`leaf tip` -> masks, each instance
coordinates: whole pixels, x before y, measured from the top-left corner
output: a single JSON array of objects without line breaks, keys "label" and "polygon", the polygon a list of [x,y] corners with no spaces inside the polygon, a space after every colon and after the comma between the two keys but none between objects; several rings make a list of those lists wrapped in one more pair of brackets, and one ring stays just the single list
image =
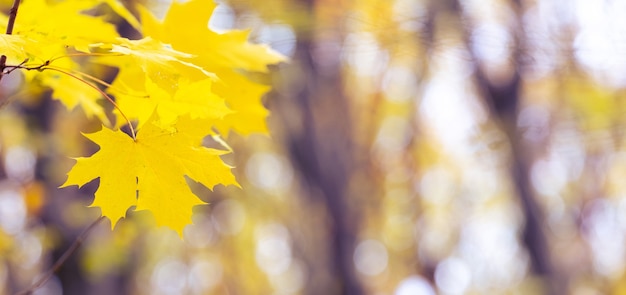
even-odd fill
[{"label": "leaf tip", "polygon": [[68,180],[67,180],[62,184],[59,186],[57,187],[60,188],[64,188],[75,185],[77,184],[71,183],[69,181],[69,177]]}]

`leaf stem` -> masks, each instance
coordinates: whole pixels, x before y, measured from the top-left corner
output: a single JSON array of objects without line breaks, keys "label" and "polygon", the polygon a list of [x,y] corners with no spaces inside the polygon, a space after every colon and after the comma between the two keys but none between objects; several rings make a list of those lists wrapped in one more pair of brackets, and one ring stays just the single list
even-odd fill
[{"label": "leaf stem", "polygon": [[58,67],[55,66],[54,68],[73,72],[74,73],[101,85],[104,86],[105,86],[110,89],[112,85],[98,78],[88,74],[75,70]]},{"label": "leaf stem", "polygon": [[65,70],[47,65],[39,68],[41,70],[50,70],[62,73],[80,81],[85,84],[99,92],[103,96],[115,107],[126,121],[129,126],[132,138],[136,141],[136,133],[132,124],[123,112],[115,101],[105,92],[98,87],[71,73]]},{"label": "leaf stem", "polygon": [[35,283],[27,289],[16,293],[16,295],[29,295],[33,293],[38,289],[42,287],[67,260],[78,248],[84,241],[93,228],[95,228],[106,217],[101,216],[87,227],[74,241],[70,246],[63,254],[43,276]]},{"label": "leaf stem", "polygon": [[[96,83],[107,87],[107,89],[126,95],[141,98],[148,98],[151,97],[147,94],[142,95],[136,94],[131,93],[115,87],[111,84],[91,75],[78,71],[73,71],[77,74],[89,80],[91,80]],[[61,69],[62,68],[56,67],[57,68]]]},{"label": "leaf stem", "polygon": [[113,53],[95,53],[79,52],[75,52],[77,53],[72,53],[63,55],[50,59],[49,62],[52,62],[58,60],[58,59],[76,57],[81,57],[88,56],[86,57],[101,56],[123,56],[123,54]]},{"label": "leaf stem", "polygon": [[[17,15],[18,9],[20,4],[20,0],[14,0],[13,4],[10,10],[10,13],[6,31],[7,36],[12,34]],[[1,57],[0,55],[0,80],[2,79],[3,73],[6,65],[6,61],[7,59],[6,55],[2,55]]]}]

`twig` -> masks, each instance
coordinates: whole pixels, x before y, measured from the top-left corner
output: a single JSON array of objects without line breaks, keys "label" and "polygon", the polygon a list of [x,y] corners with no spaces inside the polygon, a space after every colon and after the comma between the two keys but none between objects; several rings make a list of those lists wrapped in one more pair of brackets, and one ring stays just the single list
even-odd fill
[{"label": "twig", "polygon": [[13,29],[17,15],[18,9],[20,4],[20,0],[14,0],[14,2],[12,8],[11,8],[8,22],[6,32],[7,36],[8,35],[12,34],[13,30]]},{"label": "twig", "polygon": [[77,249],[81,245],[93,228],[99,224],[106,217],[101,216],[86,228],[74,241],[71,245],[63,254],[43,276],[35,283],[27,289],[19,292],[14,295],[30,295],[35,291],[43,286],[66,261]]},{"label": "twig", "polygon": [[[14,0],[14,2],[12,8],[10,9],[10,13],[8,22],[6,32],[7,35],[11,35],[13,31],[13,29],[17,15],[18,9],[20,4],[20,0]],[[2,55],[1,57],[0,55],[0,80],[2,79],[3,73],[6,65],[6,61],[7,59],[6,55]]]}]

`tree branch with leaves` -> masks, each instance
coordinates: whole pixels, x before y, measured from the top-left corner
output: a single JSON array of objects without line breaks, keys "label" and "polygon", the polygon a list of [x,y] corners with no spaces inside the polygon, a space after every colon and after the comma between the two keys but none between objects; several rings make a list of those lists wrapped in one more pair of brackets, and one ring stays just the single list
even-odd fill
[{"label": "tree branch with leaves", "polygon": [[[285,61],[285,57],[265,46],[247,42],[249,31],[234,30],[219,34],[206,27],[216,5],[211,0],[196,0],[171,4],[163,21],[158,21],[147,8],[138,5],[139,20],[117,0],[71,0],[52,3],[42,0],[16,0],[7,19],[6,34],[0,35],[0,77],[22,72],[26,83],[37,83],[52,90],[52,97],[70,109],[81,108],[88,117],[102,121],[102,130],[85,136],[100,146],[100,150],[88,157],[78,158],[62,187],[86,184],[99,177],[100,184],[91,207],[100,207],[103,217],[110,219],[113,228],[131,207],[151,212],[159,225],[169,227],[183,237],[183,228],[191,223],[192,207],[204,204],[187,186],[185,175],[211,189],[218,184],[239,186],[229,167],[219,156],[231,151],[204,147],[201,140],[207,136],[227,138],[231,131],[243,134],[266,132],[265,119],[268,113],[261,103],[261,97],[270,87],[250,80],[245,75],[249,72],[268,72],[267,66]],[[104,3],[142,34],[142,39],[131,40],[119,35],[113,23],[93,14],[93,9]],[[93,63],[118,68],[118,73],[110,84],[104,79],[85,70]],[[99,102],[103,100],[114,107],[112,113]],[[128,128],[130,135],[119,128]]]}]

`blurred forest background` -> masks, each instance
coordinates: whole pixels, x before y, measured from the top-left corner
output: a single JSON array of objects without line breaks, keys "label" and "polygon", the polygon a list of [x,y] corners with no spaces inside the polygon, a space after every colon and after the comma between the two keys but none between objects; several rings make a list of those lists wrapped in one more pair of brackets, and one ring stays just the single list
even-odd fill
[{"label": "blurred forest background", "polygon": [[[270,136],[230,134],[227,139],[236,152],[226,156],[243,188],[193,188],[210,205],[195,207],[194,224],[186,228],[184,242],[171,230],[155,228],[142,214],[133,213],[112,231],[101,223],[61,269],[37,294],[352,294],[428,295],[437,294],[626,294],[626,100],[626,1],[484,0],[221,0],[208,26],[216,30],[251,27],[253,42],[264,42],[293,60],[274,68],[271,75],[249,74],[275,87],[266,97]],[[87,120],[81,110],[68,112],[44,90],[6,77],[0,86],[3,107],[0,111],[0,294],[11,294],[28,286],[62,254],[85,227],[99,217],[99,209],[89,208],[98,181],[83,188],[58,189],[73,162],[68,156],[86,156],[98,148],[78,133],[99,130],[99,122]],[[158,13],[168,8],[165,0],[123,1],[130,7],[139,1]],[[1,8],[7,11],[12,1],[3,0]],[[120,19],[119,30],[130,30]]]}]

